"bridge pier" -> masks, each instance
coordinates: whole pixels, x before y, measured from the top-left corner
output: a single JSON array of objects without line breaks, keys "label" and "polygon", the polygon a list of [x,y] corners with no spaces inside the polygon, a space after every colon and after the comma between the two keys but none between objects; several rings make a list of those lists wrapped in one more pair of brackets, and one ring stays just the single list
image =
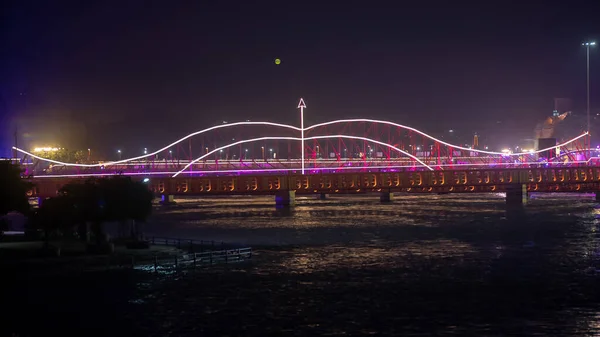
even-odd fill
[{"label": "bridge pier", "polygon": [[329,195],[325,193],[321,193],[317,195],[316,199],[319,200],[327,200],[329,197]]},{"label": "bridge pier", "polygon": [[294,206],[295,204],[295,191],[293,190],[286,190],[282,191],[278,191],[275,196],[275,199],[276,207],[287,207]]},{"label": "bridge pier", "polygon": [[509,206],[514,206],[525,205],[528,200],[527,184],[514,184],[507,186],[506,197],[506,204]]},{"label": "bridge pier", "polygon": [[383,191],[381,192],[380,193],[380,202],[384,203],[387,202],[392,202],[394,198],[394,194],[393,192]]},{"label": "bridge pier", "polygon": [[595,199],[596,201],[600,201],[600,191],[596,191],[595,194]]},{"label": "bridge pier", "polygon": [[174,200],[174,195],[161,195],[161,199],[160,204],[165,205],[169,205],[177,203]]}]

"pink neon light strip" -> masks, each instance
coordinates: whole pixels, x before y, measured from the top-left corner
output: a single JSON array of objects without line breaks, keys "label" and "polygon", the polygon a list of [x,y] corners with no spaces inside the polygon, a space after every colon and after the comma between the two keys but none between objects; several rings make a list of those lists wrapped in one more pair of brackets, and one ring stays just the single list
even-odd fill
[{"label": "pink neon light strip", "polygon": [[[189,171],[181,172],[184,174],[203,174],[244,173],[267,172],[288,172],[301,171],[301,168],[292,168],[290,169],[257,169],[235,170],[209,171]],[[394,166],[359,166],[341,167],[319,168],[313,168],[307,169],[312,172],[325,171],[362,170],[365,169],[387,169],[410,168],[414,168],[414,165],[398,165]],[[33,178],[74,178],[97,177],[114,176],[120,174],[114,173],[100,173],[98,174],[75,174],[53,175],[45,175],[33,176]],[[440,167],[455,166],[488,166],[493,167],[500,166],[514,166],[536,164],[541,165],[545,165],[545,163],[535,162],[525,162],[521,163],[511,163],[487,164],[449,164],[435,165]],[[121,175],[130,176],[172,175],[176,172],[171,171],[165,171],[161,172],[140,172],[124,173]],[[554,167],[561,166],[568,166],[571,164],[588,164],[590,160],[569,162],[568,164],[558,163],[549,164]]]}]

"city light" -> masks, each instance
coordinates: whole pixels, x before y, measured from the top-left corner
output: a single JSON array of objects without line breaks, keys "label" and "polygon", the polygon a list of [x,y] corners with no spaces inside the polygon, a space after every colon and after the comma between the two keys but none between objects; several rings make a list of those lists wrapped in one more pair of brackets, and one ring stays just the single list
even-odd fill
[{"label": "city light", "polygon": [[[80,164],[63,162],[41,157],[32,153],[16,147],[11,147],[17,151],[37,159],[56,164],[77,167],[95,167],[115,165],[145,158],[155,155],[172,147],[185,140],[197,135],[220,128],[241,125],[265,125],[274,126],[301,131],[301,128],[290,125],[268,122],[239,122],[230,124],[213,126],[190,134],[154,152],[131,158],[111,162],[96,164]],[[443,145],[448,146],[456,150],[462,150],[491,155],[507,155],[503,153],[473,149],[472,150],[465,147],[457,146],[440,140],[414,128],[387,121],[367,119],[346,119],[317,124],[306,128],[303,130],[309,130],[317,127],[340,123],[353,122],[369,122],[387,124],[415,132]],[[588,135],[588,131],[578,136],[557,146],[562,147],[583,137]],[[553,149],[551,148],[538,150],[533,153],[539,153]],[[511,153],[512,156],[524,155],[530,153]]]},{"label": "city light", "polygon": [[[290,172],[301,171],[297,168],[286,168],[278,169],[272,168],[270,169],[247,169],[231,170],[209,171],[190,171],[180,172],[183,174],[204,174],[219,173],[223,174],[230,173],[241,174],[245,173],[266,172]],[[325,171],[343,171],[352,170],[375,169],[393,169],[414,168],[414,165],[393,165],[391,166],[362,166],[342,167],[320,168],[311,170],[314,172]],[[99,177],[114,176],[116,173],[98,173],[94,174],[67,174],[45,175],[32,176],[35,178],[67,178],[90,177]],[[175,172],[170,171],[159,171],[155,172],[126,172],[122,174],[126,176],[155,175],[170,175]],[[436,167],[450,167],[473,166],[487,166],[490,164],[482,163],[474,164],[468,163],[466,164],[446,164],[436,165]],[[494,166],[501,167],[511,167],[515,165],[514,163],[498,163]],[[588,164],[592,159],[569,162],[572,164]],[[531,161],[519,163],[519,165],[540,164],[540,162]],[[551,164],[561,165],[561,162]]]},{"label": "city light", "polygon": [[[356,136],[340,135],[327,135],[325,136],[318,136],[305,138],[289,137],[262,137],[234,142],[218,148],[202,156],[197,158],[184,166],[185,167],[171,177],[175,177],[182,173],[191,166],[197,162],[205,158],[209,155],[218,151],[244,143],[267,140],[299,140],[301,141],[322,139],[339,138],[361,140],[388,147],[413,159],[423,166],[432,171],[435,170],[417,157],[392,145],[369,138]],[[300,161],[304,164],[304,159]],[[260,147],[264,150],[264,147]],[[263,157],[264,159],[264,152]]]},{"label": "city light", "polygon": [[53,147],[38,147],[33,149],[33,152],[38,152],[36,153],[43,152],[55,152],[61,150],[61,148]]}]

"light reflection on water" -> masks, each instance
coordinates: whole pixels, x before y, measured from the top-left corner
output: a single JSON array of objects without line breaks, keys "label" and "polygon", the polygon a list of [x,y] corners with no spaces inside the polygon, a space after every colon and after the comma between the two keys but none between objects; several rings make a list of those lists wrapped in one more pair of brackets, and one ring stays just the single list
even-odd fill
[{"label": "light reflection on water", "polygon": [[[349,335],[376,332],[409,336],[424,334],[527,335],[586,336],[598,333],[598,305],[600,297],[600,241],[598,227],[600,210],[592,195],[535,194],[526,208],[507,211],[502,194],[479,195],[420,195],[397,196],[393,203],[381,204],[376,196],[334,197],[330,199],[298,198],[298,205],[291,210],[275,210],[273,198],[254,198],[246,197],[179,200],[178,205],[158,209],[145,229],[149,234],[244,243],[255,247],[257,252],[253,263],[238,270],[223,274],[203,274],[145,292],[154,296],[153,315],[167,315],[168,311],[208,312],[220,322],[226,316],[225,311],[250,317],[240,323],[246,330],[200,323],[191,316],[172,317],[172,328],[178,324],[201,324],[207,332],[226,331],[230,333],[282,331],[282,325],[293,325],[299,335],[344,333]],[[193,298],[184,309],[178,309],[183,298]],[[251,308],[245,311],[231,307],[232,302]]]}]

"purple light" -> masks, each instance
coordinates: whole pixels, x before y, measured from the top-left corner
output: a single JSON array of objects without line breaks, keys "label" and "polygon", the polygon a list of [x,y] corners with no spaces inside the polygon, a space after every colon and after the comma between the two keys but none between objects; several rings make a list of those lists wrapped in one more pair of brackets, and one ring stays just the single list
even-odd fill
[{"label": "purple light", "polygon": [[[240,174],[268,172],[274,173],[277,172],[297,172],[301,171],[301,168],[290,168],[288,169],[255,169],[233,170],[211,171],[186,171],[181,174],[191,174],[208,175],[232,173]],[[344,167],[321,168],[317,171],[334,171],[373,169],[407,169],[412,172],[416,171],[418,169],[413,165],[394,165],[390,166],[366,166]],[[35,178],[73,178],[96,177],[120,175],[115,172],[114,173],[80,174],[46,175],[33,176]],[[515,163],[483,164],[473,164],[464,163],[460,164],[442,164],[437,166],[441,167],[464,166],[496,166],[494,165],[509,167],[515,166]],[[122,175],[131,176],[156,175],[171,175],[176,172],[170,171],[163,171],[161,172],[136,172],[122,173]],[[591,159],[590,160],[569,162],[566,166],[574,164],[588,163]],[[527,162],[517,164],[517,165],[541,164],[538,162]],[[562,163],[547,163],[543,165],[553,164],[555,166],[566,165]]]},{"label": "purple light", "polygon": [[[230,127],[240,125],[267,125],[287,128],[303,132],[317,127],[322,126],[340,123],[355,122],[371,122],[391,125],[411,131],[415,132],[441,144],[457,149],[491,155],[503,155],[503,153],[497,152],[469,149],[464,147],[452,145],[411,127],[387,121],[368,119],[347,119],[345,120],[337,120],[318,124],[305,128],[300,128],[290,125],[267,122],[240,122],[215,126],[199,131],[190,134],[157,151],[140,156],[112,162],[99,164],[78,164],[62,162],[40,157],[17,147],[12,147],[17,151],[37,159],[52,163],[66,166],[81,167],[90,167],[109,166],[150,157],[155,155],[193,136],[213,130],[226,127]],[[510,156],[529,155],[551,150],[557,147],[562,147],[589,134],[586,132],[566,142],[552,147],[528,153],[514,153]],[[320,139],[317,137],[313,137],[309,139]],[[299,140],[305,141],[304,137]],[[321,136],[330,138],[332,136]],[[384,146],[391,146],[389,143]],[[277,139],[275,137],[270,138]]]},{"label": "purple light", "polygon": [[249,142],[259,141],[266,140],[302,140],[300,141],[309,140],[319,139],[336,138],[346,138],[358,140],[363,140],[389,147],[403,154],[404,154],[417,161],[422,165],[429,169],[433,171],[434,169],[416,157],[392,145],[365,137],[354,136],[336,135],[331,135],[327,136],[321,136],[305,138],[304,139],[295,137],[262,137],[251,139],[238,141],[215,149],[203,155],[192,161],[186,165],[179,171],[171,177],[176,177],[180,174],[183,173],[191,166],[195,163],[207,157],[216,152],[224,149],[230,147]]}]

